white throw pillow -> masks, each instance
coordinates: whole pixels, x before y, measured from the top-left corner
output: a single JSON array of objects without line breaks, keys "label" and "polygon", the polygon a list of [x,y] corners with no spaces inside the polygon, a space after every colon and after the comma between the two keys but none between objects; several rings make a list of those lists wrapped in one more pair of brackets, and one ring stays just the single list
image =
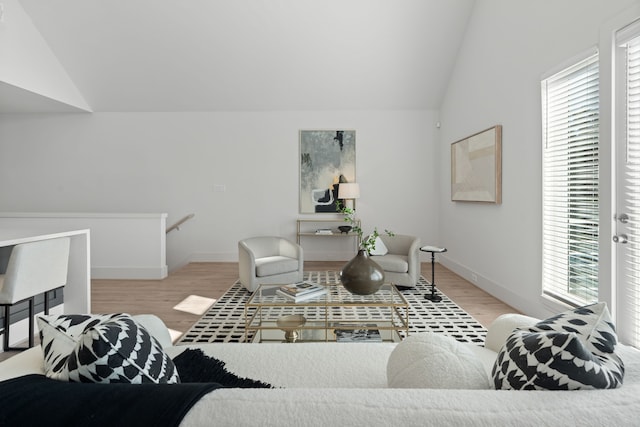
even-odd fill
[{"label": "white throw pillow", "polygon": [[385,255],[389,252],[386,246],[382,240],[379,236],[377,236],[374,243],[374,248],[370,251],[370,255],[375,256],[380,256]]},{"label": "white throw pillow", "polygon": [[488,375],[480,359],[467,347],[471,344],[460,343],[453,338],[442,334],[428,332],[411,335],[397,345],[390,355],[387,365],[387,379],[389,388],[421,388],[444,389],[490,389],[490,384]]},{"label": "white throw pillow", "polygon": [[539,319],[515,313],[502,314],[492,322],[487,331],[484,346],[488,349],[499,352],[513,331],[517,329],[531,327],[541,320]]},{"label": "white throw pillow", "polygon": [[140,315],[134,315],[132,316],[135,321],[146,329],[149,333],[152,336],[160,343],[163,349],[167,348],[173,345],[172,339],[169,330],[163,321],[158,316],[149,314],[144,314]]}]

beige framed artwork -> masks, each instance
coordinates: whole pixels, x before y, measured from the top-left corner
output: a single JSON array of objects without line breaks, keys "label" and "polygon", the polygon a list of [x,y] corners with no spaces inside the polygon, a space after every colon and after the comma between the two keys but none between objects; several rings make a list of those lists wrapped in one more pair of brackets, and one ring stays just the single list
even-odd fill
[{"label": "beige framed artwork", "polygon": [[501,151],[502,125],[497,125],[451,144],[451,200],[463,202],[480,202],[501,204]]}]

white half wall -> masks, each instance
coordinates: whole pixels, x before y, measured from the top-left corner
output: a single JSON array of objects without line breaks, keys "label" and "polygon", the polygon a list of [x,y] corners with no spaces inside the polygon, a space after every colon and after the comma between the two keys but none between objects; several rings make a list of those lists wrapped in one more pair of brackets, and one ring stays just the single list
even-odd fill
[{"label": "white half wall", "polygon": [[91,278],[98,279],[161,279],[167,277],[166,250],[166,213],[134,214],[121,213],[113,214],[79,213],[8,213],[0,212],[0,229],[25,230],[41,232],[48,232],[60,230],[89,229],[91,233]]},{"label": "white half wall", "polygon": [[[603,24],[637,2],[632,0],[572,0],[550,1],[500,0],[477,0],[441,111],[441,140],[440,161],[444,165],[439,183],[440,192],[439,215],[441,219],[440,244],[447,246],[449,252],[441,257],[443,264],[526,314],[543,318],[557,311],[558,307],[548,307],[541,297],[542,203],[541,149],[541,109],[540,80],[542,75],[572,57],[598,45]],[[502,162],[502,205],[450,202],[450,143],[497,124],[503,125]],[[601,189],[601,203],[609,204],[610,189],[604,184]],[[605,160],[601,164],[601,175],[610,172],[610,165]],[[610,96],[610,89],[601,86],[601,96]],[[608,149],[608,141],[603,141],[603,152]]]},{"label": "white half wall", "polygon": [[[433,242],[438,233],[437,195],[440,164],[438,148],[437,112],[421,110],[383,111],[211,112],[54,114],[0,114],[0,180],[17,184],[0,186],[0,210],[12,212],[166,212],[169,225],[191,212],[195,217],[167,236],[167,263],[170,270],[192,261],[238,261],[237,241],[249,236],[278,235],[295,241],[298,210],[299,148],[298,134],[300,129],[354,129],[356,133],[356,175],[361,188],[361,197],[357,202],[357,210],[366,233],[375,227],[418,236],[426,243]],[[349,260],[354,254],[353,244],[346,239],[309,239],[303,244],[306,260]]]}]

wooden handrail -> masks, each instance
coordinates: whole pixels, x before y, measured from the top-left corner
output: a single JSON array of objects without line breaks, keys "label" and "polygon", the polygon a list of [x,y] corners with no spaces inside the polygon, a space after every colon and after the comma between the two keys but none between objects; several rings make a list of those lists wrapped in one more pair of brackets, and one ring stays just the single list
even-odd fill
[{"label": "wooden handrail", "polygon": [[195,213],[190,213],[192,214],[187,215],[166,229],[167,234],[175,229],[179,231],[182,224],[191,219],[195,216]]}]

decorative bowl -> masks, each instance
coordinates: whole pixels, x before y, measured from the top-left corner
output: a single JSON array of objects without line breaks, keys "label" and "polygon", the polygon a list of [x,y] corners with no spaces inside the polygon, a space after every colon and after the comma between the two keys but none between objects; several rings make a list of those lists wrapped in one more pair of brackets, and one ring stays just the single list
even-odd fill
[{"label": "decorative bowl", "polygon": [[306,321],[305,317],[301,315],[287,315],[279,318],[276,323],[279,328],[285,332],[285,342],[296,342],[299,336],[298,329],[305,325]]},{"label": "decorative bowl", "polygon": [[343,233],[348,233],[352,230],[352,226],[344,225],[340,226],[338,226],[338,229]]}]

